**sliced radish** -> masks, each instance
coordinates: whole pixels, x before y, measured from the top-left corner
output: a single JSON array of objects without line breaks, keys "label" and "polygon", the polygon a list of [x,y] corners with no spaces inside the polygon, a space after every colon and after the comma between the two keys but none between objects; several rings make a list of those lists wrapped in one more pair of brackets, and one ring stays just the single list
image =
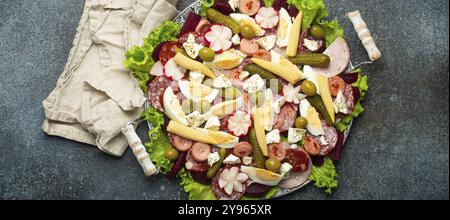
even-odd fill
[{"label": "sliced radish", "polygon": [[174,62],[173,58],[170,58],[164,66],[164,74],[169,78],[173,80],[179,80],[183,78],[184,78],[184,76],[186,71],[187,70],[179,66]]},{"label": "sliced radish", "polygon": [[261,7],[255,17],[256,22],[263,28],[265,29],[269,29],[275,27],[277,24],[279,19],[277,11],[272,7],[267,7],[269,8],[263,7]]},{"label": "sliced radish", "polygon": [[231,29],[225,26],[221,25],[212,25],[210,29],[205,35],[205,39],[210,43],[210,47],[213,51],[218,52],[224,51],[228,49],[233,45],[231,41],[232,33]]},{"label": "sliced radish", "polygon": [[226,167],[222,172],[219,177],[218,183],[219,187],[223,189],[228,195],[232,195],[233,191],[239,192],[242,192],[243,190],[242,184],[246,182],[248,179],[248,175],[240,172],[238,167],[234,166],[228,169]]},{"label": "sliced radish", "polygon": [[235,136],[241,137],[242,136],[246,135],[251,127],[252,124],[251,115],[244,111],[237,111],[228,118],[227,125],[229,131]]},{"label": "sliced radish", "polygon": [[154,76],[160,76],[164,75],[164,67],[161,61],[159,61],[155,63],[150,71],[150,74]]}]

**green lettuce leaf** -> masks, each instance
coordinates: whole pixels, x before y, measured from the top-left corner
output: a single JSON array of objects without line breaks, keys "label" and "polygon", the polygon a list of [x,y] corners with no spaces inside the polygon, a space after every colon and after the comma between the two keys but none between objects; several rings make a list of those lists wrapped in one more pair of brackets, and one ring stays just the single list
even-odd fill
[{"label": "green lettuce leaf", "polygon": [[326,45],[329,46],[338,37],[344,37],[344,31],[343,29],[336,20],[332,21],[327,21],[326,19],[329,14],[323,1],[324,0],[287,0],[288,4],[296,6],[297,9],[303,11],[302,24],[302,31],[309,27],[313,24],[317,24],[324,28],[326,34],[325,37]]},{"label": "green lettuce leaf", "polygon": [[193,180],[192,176],[184,169],[186,168],[181,168],[177,175],[180,179],[181,177],[181,182],[180,184],[184,189],[185,192],[189,194],[189,200],[217,200],[214,193],[209,185],[204,185]]},{"label": "green lettuce leaf", "polygon": [[319,167],[313,166],[309,179],[314,182],[314,186],[318,187],[319,188],[325,188],[325,192],[331,194],[333,188],[336,188],[338,185],[337,177],[337,173],[334,165],[332,160],[328,157],[327,156],[324,160],[324,164],[323,165]]},{"label": "green lettuce leaf", "polygon": [[275,1],[276,0],[263,0],[263,1],[265,5],[265,7],[271,7]]},{"label": "green lettuce leaf", "polygon": [[124,62],[125,67],[132,71],[136,79],[138,79],[140,87],[145,93],[147,90],[147,82],[153,78],[149,73],[155,62],[154,61],[151,56],[155,47],[161,43],[168,41],[175,40],[180,30],[181,26],[174,22],[170,21],[166,21],[157,28],[151,32],[149,36],[143,40],[143,46],[134,46],[129,50],[125,52],[125,56],[126,60]]},{"label": "green lettuce leaf", "polygon": [[148,135],[149,139],[149,142],[145,143],[145,145],[152,161],[155,165],[155,166],[159,168],[159,172],[165,174],[170,170],[173,163],[168,160],[164,155],[166,150],[172,147],[168,139],[167,132],[163,131],[162,127],[164,123],[164,114],[152,107],[148,107],[150,108],[145,109],[142,115],[142,119],[146,120],[152,124],[153,128],[149,129]]},{"label": "green lettuce leaf", "polygon": [[349,126],[352,119],[358,117],[364,110],[364,109],[361,104],[361,103],[365,98],[368,88],[368,79],[367,75],[362,75],[360,69],[355,70],[355,72],[358,72],[358,78],[357,82],[353,83],[352,86],[358,88],[359,88],[360,94],[360,98],[356,103],[353,112],[349,115],[345,117],[336,125],[336,129],[342,132],[343,132],[348,129]]},{"label": "green lettuce leaf", "polygon": [[206,13],[207,9],[208,9],[214,5],[215,1],[216,0],[202,0],[201,3],[201,11],[200,15],[202,16],[206,16]]}]

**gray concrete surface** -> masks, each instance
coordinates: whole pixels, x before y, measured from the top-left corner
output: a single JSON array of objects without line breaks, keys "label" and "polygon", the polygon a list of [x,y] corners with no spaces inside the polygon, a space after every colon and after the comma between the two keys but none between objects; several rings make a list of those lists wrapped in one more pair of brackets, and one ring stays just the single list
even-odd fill
[{"label": "gray concrete surface", "polygon": [[[446,0],[415,1],[411,0],[346,0],[336,1],[326,0],[331,16],[341,19],[347,11],[357,9],[361,10],[384,55],[381,61],[362,69],[370,76],[370,90],[364,105],[367,110],[355,123],[341,161],[337,165],[340,187],[330,197],[311,185],[283,199],[449,199],[449,54],[449,4]],[[0,199],[185,199],[186,195],[175,181],[168,181],[162,176],[145,179],[130,150],[120,160],[107,155],[90,146],[44,134],[40,128],[44,116],[41,102],[53,88],[64,66],[84,4],[84,0],[1,0],[0,5],[0,194]],[[354,62],[366,60],[366,55],[348,21],[345,24]],[[182,1],[177,6],[181,9],[193,0]],[[144,125],[138,130],[142,137],[147,132]]]}]

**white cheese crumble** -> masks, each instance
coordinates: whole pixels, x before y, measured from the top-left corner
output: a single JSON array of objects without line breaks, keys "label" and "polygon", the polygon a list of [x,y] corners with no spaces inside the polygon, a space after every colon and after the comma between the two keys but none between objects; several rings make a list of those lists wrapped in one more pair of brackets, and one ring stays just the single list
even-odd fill
[{"label": "white cheese crumble", "polygon": [[280,174],[283,175],[284,180],[285,179],[289,177],[289,174],[292,169],[293,168],[291,164],[285,162],[285,163],[282,164],[280,168]]},{"label": "white cheese crumble", "polygon": [[235,10],[239,5],[239,1],[241,0],[229,0],[228,3],[233,10],[234,12]]},{"label": "white cheese crumble", "polygon": [[280,108],[285,104],[286,100],[287,99],[283,96],[279,97],[276,101],[272,103],[272,108],[274,112],[278,114],[279,112],[280,114]]},{"label": "white cheese crumble", "polygon": [[228,157],[223,160],[223,163],[228,164],[237,164],[241,163],[241,162],[240,158],[235,156],[236,155],[230,154]]},{"label": "white cheese crumble", "polygon": [[333,106],[336,114],[340,112],[344,114],[348,114],[350,113],[347,105],[345,101],[345,98],[341,90],[340,89],[334,101],[333,102]]},{"label": "white cheese crumble", "polygon": [[320,140],[320,145],[328,145],[329,143],[325,138],[323,135],[321,137],[320,135],[319,142]]},{"label": "white cheese crumble", "polygon": [[236,34],[231,38],[231,42],[234,43],[232,44],[236,46],[239,45],[241,40],[238,34]]},{"label": "white cheese crumble", "polygon": [[210,116],[205,124],[204,128],[206,129],[215,130],[219,130],[220,125],[220,121],[218,117],[216,116],[212,116],[211,118]]},{"label": "white cheese crumble", "polygon": [[245,155],[242,159],[243,164],[246,165],[250,165],[252,162],[252,157],[246,156]]},{"label": "white cheese crumble", "polygon": [[298,145],[296,144],[291,144],[290,146],[290,150],[291,149],[295,150],[298,149]]},{"label": "white cheese crumble", "polygon": [[280,132],[278,129],[275,129],[266,134],[266,138],[267,144],[275,143],[279,143],[281,141]]},{"label": "white cheese crumble", "polygon": [[306,39],[304,39],[304,43],[303,45],[311,51],[314,52],[318,50],[319,49],[319,45],[318,41]]},{"label": "white cheese crumble", "polygon": [[265,85],[265,83],[264,81],[259,74],[255,74],[253,75],[243,83],[243,89],[249,93],[250,94],[257,92],[263,89]]},{"label": "white cheese crumble", "polygon": [[276,40],[276,36],[274,35],[270,35],[268,36],[262,37],[256,40],[256,43],[263,48],[268,51],[269,51],[274,47]]},{"label": "white cheese crumble", "polygon": [[247,71],[243,71],[241,74],[240,72],[239,79],[243,81],[244,80],[251,74]]},{"label": "white cheese crumble", "polygon": [[228,77],[223,74],[220,75],[220,76],[214,79],[213,83],[213,87],[218,88],[227,88],[232,86],[232,82],[231,81]]},{"label": "white cheese crumble", "polygon": [[303,137],[306,132],[306,130],[305,129],[295,128],[289,128],[288,133],[288,143],[296,143],[300,141]]},{"label": "white cheese crumble", "polygon": [[206,75],[199,73],[201,72],[194,71],[190,71],[189,76],[189,80],[194,83],[202,83],[205,76]]},{"label": "white cheese crumble", "polygon": [[220,157],[218,152],[215,152],[210,154],[209,153],[207,161],[209,165],[209,166],[213,166],[214,164],[220,160]]},{"label": "white cheese crumble", "polygon": [[196,128],[200,126],[205,120],[204,116],[199,112],[198,111],[194,111],[186,116],[186,120],[188,121],[188,125],[191,127]]}]

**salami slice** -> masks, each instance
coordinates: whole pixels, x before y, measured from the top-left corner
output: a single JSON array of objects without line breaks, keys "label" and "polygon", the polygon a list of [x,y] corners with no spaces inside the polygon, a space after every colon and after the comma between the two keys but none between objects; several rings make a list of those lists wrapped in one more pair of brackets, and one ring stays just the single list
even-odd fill
[{"label": "salami slice", "polygon": [[290,103],[286,103],[281,107],[280,112],[276,121],[274,125],[274,129],[279,129],[281,133],[282,132],[285,132],[294,125],[297,114],[298,106]]},{"label": "salami slice", "polygon": [[288,149],[286,150],[286,154],[284,162],[286,162],[292,165],[293,167],[292,171],[295,172],[304,172],[309,168],[311,161],[310,157],[306,151],[300,148],[296,149]]},{"label": "salami slice", "polygon": [[282,188],[290,189],[293,188],[297,187],[303,184],[307,181],[312,169],[312,163],[310,159],[308,167],[305,172],[292,172],[290,173],[288,178],[282,181],[279,186]]},{"label": "salami slice", "polygon": [[186,157],[186,164],[185,164],[187,169],[194,172],[205,172],[208,170],[209,166],[207,162],[198,162],[194,159],[192,155],[191,150],[189,150]]},{"label": "salami slice", "polygon": [[170,81],[167,77],[163,76],[158,76],[149,83],[148,88],[148,98],[151,106],[155,108],[160,111],[164,111],[163,105],[161,100],[164,93],[165,89],[171,85]]},{"label": "salami slice", "polygon": [[354,97],[355,97],[353,93],[353,89],[351,85],[347,84],[346,83],[345,89],[343,93],[345,100],[345,102],[348,108],[349,112],[353,112],[355,105],[355,101]]},{"label": "salami slice", "polygon": [[191,140],[187,139],[175,134],[169,133],[168,134],[170,143],[179,151],[184,152],[189,150],[193,144],[193,143]]},{"label": "salami slice", "polygon": [[322,125],[325,133],[325,135],[321,136],[312,136],[316,143],[318,143],[321,145],[320,156],[324,156],[329,154],[333,149],[336,145],[338,137],[337,132],[335,128],[327,125],[325,121],[322,121]]},{"label": "salami slice", "polygon": [[218,200],[237,200],[241,198],[244,194],[246,190],[247,186],[247,184],[242,184],[243,189],[242,192],[238,192],[233,190],[233,192],[229,195],[222,189],[220,188],[219,183],[220,174],[222,173],[225,168],[226,167],[219,169],[219,170],[212,180],[211,183],[212,189]]}]

